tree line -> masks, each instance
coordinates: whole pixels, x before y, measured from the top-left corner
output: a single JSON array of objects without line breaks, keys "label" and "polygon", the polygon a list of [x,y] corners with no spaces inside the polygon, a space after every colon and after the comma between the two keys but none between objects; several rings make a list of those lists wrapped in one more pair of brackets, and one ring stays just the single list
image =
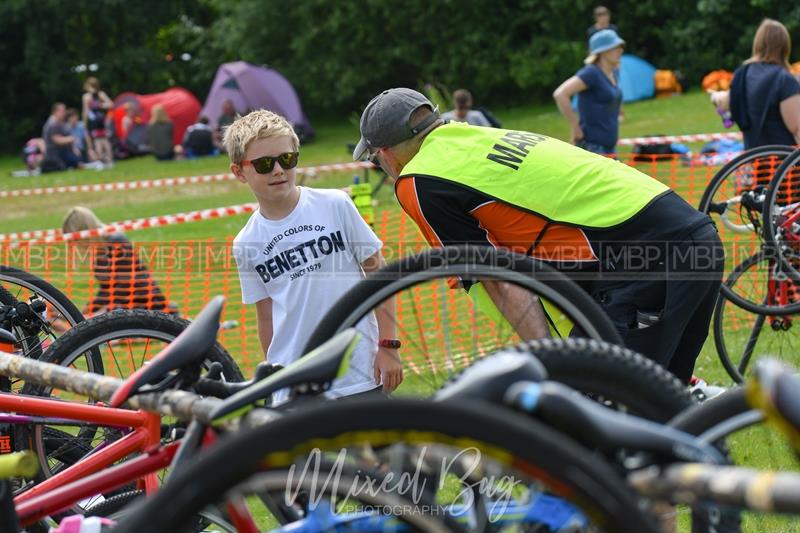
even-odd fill
[{"label": "tree line", "polygon": [[645,0],[612,2],[589,0],[343,0],[235,0],[5,0],[0,3],[0,64],[5,78],[0,89],[0,150],[15,153],[26,139],[37,135],[54,101],[78,105],[82,83],[89,74],[99,77],[110,96],[123,91],[158,92],[175,85],[185,87],[203,101],[219,63],[240,59],[277,68],[293,83],[309,116],[354,116],[376,92],[391,86],[422,87],[428,83],[444,91],[466,86],[481,105],[496,107],[546,101],[555,87],[580,67],[586,54],[586,30],[592,22],[592,9],[600,2],[609,7],[629,50],[661,68],[679,70],[695,87],[707,72],[720,68],[732,70],[748,57],[755,28],[765,16],[783,21],[795,39],[793,61],[800,50],[800,3],[773,0]]}]

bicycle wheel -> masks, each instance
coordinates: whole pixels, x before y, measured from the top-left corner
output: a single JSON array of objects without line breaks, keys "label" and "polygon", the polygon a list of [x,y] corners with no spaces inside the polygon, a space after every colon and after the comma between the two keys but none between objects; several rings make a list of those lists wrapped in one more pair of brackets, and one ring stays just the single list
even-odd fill
[{"label": "bicycle wheel", "polygon": [[[755,148],[742,153],[722,167],[714,176],[705,190],[698,207],[700,211],[709,215],[714,219],[726,252],[726,272],[729,272],[744,259],[762,250],[762,207],[765,202],[766,191],[779,166],[792,151],[791,147],[776,145],[770,145]],[[746,295],[737,292],[728,287],[722,286],[721,290],[725,297],[731,299],[741,306],[758,306],[763,302],[749,300]],[[800,310],[800,304],[793,312]],[[768,279],[761,280],[766,285]]]},{"label": "bicycle wheel", "polygon": [[[370,313],[384,313],[379,307],[392,299],[396,307],[394,319],[382,314],[384,320],[392,322],[403,345],[400,352],[406,378],[397,393],[431,395],[453,374],[476,358],[524,340],[517,327],[506,318],[506,310],[516,306],[514,316],[523,316],[543,302],[553,336],[580,336],[622,344],[619,334],[603,310],[586,292],[560,272],[524,256],[490,248],[432,249],[389,265],[358,283],[333,306],[311,334],[302,353],[306,353],[346,328],[355,327],[367,337],[373,336]],[[495,304],[477,281],[498,281],[522,292],[513,295],[514,303],[508,305],[502,300]],[[469,292],[452,288],[455,279],[471,285]]]},{"label": "bicycle wheel", "polygon": [[776,254],[786,275],[796,281],[800,281],[800,216],[800,150],[795,150],[783,160],[769,186],[763,207],[764,237],[766,246]]},{"label": "bicycle wheel", "polygon": [[[782,357],[797,365],[799,361],[800,337],[795,323],[799,317],[786,314],[787,310],[800,304],[800,286],[794,281],[785,276],[780,281],[774,280],[769,284],[754,282],[754,278],[760,279],[765,276],[774,277],[776,262],[768,253],[763,252],[750,257],[736,268],[722,286],[732,287],[734,292],[747,294],[749,300],[762,302],[762,306],[748,311],[724,298],[719,298],[716,305],[713,321],[714,340],[719,358],[728,373],[735,382],[741,383],[754,360],[763,355]],[[768,305],[772,301],[787,302],[786,306]]]},{"label": "bicycle wheel", "polygon": [[[13,331],[20,340],[23,355],[38,359],[46,348],[59,336],[59,332],[64,326],[71,327],[84,320],[82,313],[62,292],[46,281],[31,273],[8,266],[0,265],[0,326]],[[95,373],[103,373],[101,360],[94,354],[90,363]]]},{"label": "bicycle wheel", "polygon": [[[482,501],[467,497],[497,489],[494,498],[507,497],[508,507],[489,509],[490,516],[499,519],[508,509],[531,504],[533,497],[553,495],[565,505],[572,507],[585,522],[574,524],[575,530],[654,531],[656,527],[651,516],[640,509],[636,500],[610,467],[565,437],[519,414],[485,404],[466,402],[457,405],[445,402],[437,403],[408,399],[381,401],[354,399],[322,404],[294,412],[272,423],[237,433],[221,441],[219,445],[198,457],[133,515],[119,524],[119,532],[173,532],[188,522],[197,511],[231,496],[239,497],[260,493],[258,470],[287,468],[293,465],[305,465],[309,454],[359,459],[366,450],[388,468],[397,463],[392,457],[415,458],[420,472],[433,465],[434,471],[446,465],[438,478],[442,482],[434,488],[441,505],[456,504],[465,516],[481,517]],[[460,487],[462,481],[469,482],[476,492],[446,494],[449,487]],[[399,511],[403,519],[414,519],[414,513]],[[419,524],[423,529],[436,524]]]},{"label": "bicycle wheel", "polygon": [[[86,371],[84,354],[97,351],[103,359],[106,370],[117,377],[124,379],[158,353],[188,326],[189,321],[164,313],[136,309],[132,310],[117,310],[88,319],[65,333],[43,354],[42,361],[80,369]],[[41,424],[19,428],[20,445],[34,450],[39,457],[41,465],[40,477],[47,477],[74,463],[62,459],[65,454],[65,448],[72,446],[82,449],[92,449],[101,444],[119,438],[123,433],[122,429],[95,425],[88,423],[65,426],[49,426]],[[205,359],[209,362],[218,362],[222,365],[224,379],[230,381],[243,381],[243,376],[232,356],[217,342]],[[52,395],[61,398],[76,399],[64,391],[54,391],[42,386],[26,384],[21,391],[25,394],[44,396]],[[49,429],[56,429],[62,437],[64,433],[74,436],[69,442],[50,442],[45,431]]]},{"label": "bicycle wheel", "polygon": [[586,339],[544,339],[531,341],[512,347],[507,350],[533,355],[545,365],[549,379],[563,383],[579,391],[620,407],[638,416],[659,422],[666,422],[693,405],[695,401],[686,387],[671,373],[656,363],[631,350],[605,342]]}]

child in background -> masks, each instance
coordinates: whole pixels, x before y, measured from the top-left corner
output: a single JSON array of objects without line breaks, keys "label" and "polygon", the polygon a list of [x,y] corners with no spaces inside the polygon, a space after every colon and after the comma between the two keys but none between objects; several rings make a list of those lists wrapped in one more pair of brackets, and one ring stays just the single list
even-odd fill
[{"label": "child in background", "polygon": [[[90,246],[91,269],[99,285],[98,291],[84,307],[83,314],[87,317],[120,308],[130,309],[137,308],[166,312],[173,314],[177,313],[176,308],[168,302],[147,268],[139,259],[130,241],[121,232],[95,237],[75,241],[77,246]],[[89,208],[78,206],[70,210],[64,220],[62,229],[65,234],[94,229],[102,229],[105,225]]]},{"label": "child in background", "polygon": [[[225,131],[223,143],[231,161],[231,172],[250,187],[259,206],[234,240],[233,249],[242,288],[243,304],[255,304],[259,339],[269,362],[286,366],[300,357],[313,328],[343,294],[362,279],[365,272],[376,270],[384,264],[381,252],[382,243],[360,216],[348,196],[343,191],[306,188],[296,185],[295,169],[299,156],[299,140],[288,121],[267,110],[257,110],[235,120]],[[397,350],[400,344],[395,338],[394,301],[388,299],[376,313],[371,313],[357,325],[363,336],[352,356],[348,373],[335,381],[329,394],[336,397],[379,391],[392,392],[402,382],[402,367]]]}]

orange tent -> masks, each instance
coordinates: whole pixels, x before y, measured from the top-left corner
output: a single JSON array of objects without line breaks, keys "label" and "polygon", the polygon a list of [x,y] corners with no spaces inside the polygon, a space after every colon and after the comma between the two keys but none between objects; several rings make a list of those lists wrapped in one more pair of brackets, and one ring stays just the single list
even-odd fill
[{"label": "orange tent", "polygon": [[733,76],[732,72],[724,70],[715,70],[706,75],[703,79],[701,85],[705,91],[717,91],[728,90]]}]

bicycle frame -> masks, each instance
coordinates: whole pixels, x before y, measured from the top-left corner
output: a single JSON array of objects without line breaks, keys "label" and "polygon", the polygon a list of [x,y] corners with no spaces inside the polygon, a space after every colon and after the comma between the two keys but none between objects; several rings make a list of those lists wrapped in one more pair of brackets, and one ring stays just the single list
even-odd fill
[{"label": "bicycle frame", "polygon": [[[133,480],[139,480],[146,493],[150,494],[158,488],[159,482],[155,473],[158,469],[167,467],[177,449],[177,443],[161,447],[161,415],[140,411],[136,411],[7,393],[0,396],[0,411],[16,415],[7,415],[10,421],[19,420],[20,416],[28,416],[64,419],[104,425],[131,428],[131,432],[97,450],[78,462],[17,496],[15,502],[23,525],[60,511],[77,501],[110,490]],[[106,469],[128,456],[139,453],[145,456],[120,464],[116,475],[111,477]]]},{"label": "bicycle frame", "polygon": [[[20,523],[25,526],[63,511],[83,499],[118,488],[134,480],[140,480],[146,493],[151,494],[159,488],[159,482],[156,472],[170,466],[180,446],[180,441],[161,445],[161,415],[143,411],[136,411],[6,393],[0,395],[0,411],[15,412],[17,415],[5,415],[11,420],[20,421],[20,413],[31,416],[56,417],[60,420],[81,421],[111,426],[133,428],[130,433],[90,454],[75,464],[17,496],[14,501]],[[251,532],[257,531],[252,518],[244,507],[229,504],[228,511],[240,531]],[[212,430],[206,429],[200,448],[212,445],[216,438]],[[136,453],[142,455],[112,467],[118,461]]]}]

